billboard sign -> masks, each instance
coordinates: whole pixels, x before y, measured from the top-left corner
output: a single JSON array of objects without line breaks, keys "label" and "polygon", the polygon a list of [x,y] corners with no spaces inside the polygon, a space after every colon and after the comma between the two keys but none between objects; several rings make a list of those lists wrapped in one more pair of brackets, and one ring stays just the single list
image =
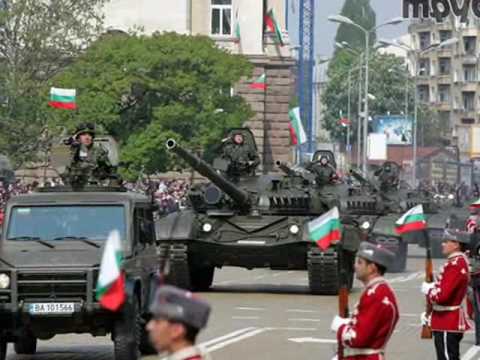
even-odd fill
[{"label": "billboard sign", "polygon": [[369,134],[368,139],[368,159],[373,160],[387,160],[387,138],[385,134]]},{"label": "billboard sign", "polygon": [[387,115],[382,116],[376,116],[372,123],[372,132],[378,134],[385,134],[387,138],[387,145],[407,145],[412,143],[412,119],[401,115],[395,116]]}]

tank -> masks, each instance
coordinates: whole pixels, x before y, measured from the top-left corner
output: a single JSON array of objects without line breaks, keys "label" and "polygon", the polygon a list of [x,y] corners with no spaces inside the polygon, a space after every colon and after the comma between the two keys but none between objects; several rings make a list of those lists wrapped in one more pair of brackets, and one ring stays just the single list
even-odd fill
[{"label": "tank", "polygon": [[194,290],[206,290],[211,286],[215,268],[234,266],[250,269],[259,268],[269,268],[279,270],[308,270],[309,289],[312,294],[330,295],[338,292],[340,271],[346,269],[351,286],[353,280],[353,263],[360,240],[360,232],[356,224],[347,217],[342,218],[343,232],[342,269],[340,269],[338,247],[334,245],[322,253],[308,238],[307,223],[335,206],[340,206],[339,199],[323,199],[310,176],[294,170],[283,164],[277,163],[286,174],[243,176],[234,182],[228,179],[217,169],[178,145],[173,139],[166,142],[166,148],[181,158],[209,181],[192,187],[188,195],[190,207],[159,219],[156,223],[157,236],[162,254],[168,253],[170,264],[169,281],[175,285]]},{"label": "tank", "polygon": [[[357,203],[363,205],[352,206],[348,207],[350,214],[355,214],[361,212],[360,207],[368,208],[369,214],[364,217],[364,221],[368,222],[368,226],[361,226],[366,230],[367,234],[365,234],[367,241],[377,244],[381,244],[396,254],[395,260],[390,270],[392,272],[403,272],[406,268],[408,253],[408,243],[420,244],[424,243],[423,233],[415,233],[399,236],[395,230],[395,223],[405,212],[413,207],[422,204],[429,226],[428,231],[430,238],[434,240],[443,234],[443,229],[447,218],[446,214],[440,213],[438,206],[429,192],[413,190],[405,188],[401,188],[397,185],[391,186],[384,184],[378,184],[373,180],[367,179],[358,172],[352,170],[351,174],[361,185],[361,190],[356,192],[362,194],[357,196]],[[437,225],[442,224],[440,233]]]}]

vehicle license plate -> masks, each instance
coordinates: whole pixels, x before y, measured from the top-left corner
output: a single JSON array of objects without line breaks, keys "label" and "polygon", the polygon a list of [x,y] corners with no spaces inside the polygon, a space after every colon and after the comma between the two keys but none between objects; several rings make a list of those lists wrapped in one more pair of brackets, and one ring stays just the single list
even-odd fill
[{"label": "vehicle license plate", "polygon": [[29,305],[29,313],[33,315],[54,314],[72,314],[75,310],[75,303],[33,303]]}]

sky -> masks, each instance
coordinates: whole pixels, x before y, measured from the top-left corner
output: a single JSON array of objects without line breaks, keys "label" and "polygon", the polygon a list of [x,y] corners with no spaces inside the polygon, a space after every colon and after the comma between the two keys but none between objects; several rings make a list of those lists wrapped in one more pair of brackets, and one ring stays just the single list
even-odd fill
[{"label": "sky", "polygon": [[[329,15],[339,14],[345,0],[315,0],[315,56],[328,57],[333,53],[334,47],[334,40],[338,25],[327,20]],[[401,16],[401,12],[402,0],[370,0],[372,7],[376,13],[377,17],[377,24],[380,24],[393,18]],[[289,33],[292,44],[298,44],[298,24],[299,6],[300,0],[288,0],[289,5]],[[377,38],[392,39],[407,33],[407,22],[401,25],[382,27],[377,33]]]}]

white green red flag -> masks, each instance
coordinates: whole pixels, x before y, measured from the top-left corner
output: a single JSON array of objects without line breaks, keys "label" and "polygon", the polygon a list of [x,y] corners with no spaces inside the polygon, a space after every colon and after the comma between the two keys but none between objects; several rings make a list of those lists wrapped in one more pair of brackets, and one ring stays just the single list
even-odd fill
[{"label": "white green red flag", "polygon": [[125,283],[125,274],[122,269],[123,253],[119,231],[115,230],[110,233],[105,245],[96,290],[96,297],[102,307],[111,311],[115,311],[119,310],[126,300]]},{"label": "white green red flag", "polygon": [[261,90],[265,91],[267,89],[266,80],[266,75],[265,73],[260,76],[252,83],[250,84],[250,88],[254,89]]},{"label": "white green red flag", "polygon": [[235,42],[240,42],[241,38],[240,20],[239,19],[238,13],[238,9],[236,10],[235,23],[234,34],[235,38]]},{"label": "white green red flag", "polygon": [[400,218],[396,221],[395,225],[395,229],[396,233],[400,235],[403,234],[416,231],[420,231],[426,229],[427,223],[423,211],[423,205],[417,205],[408,211]]},{"label": "white green red flag", "polygon": [[289,112],[290,121],[289,125],[289,129],[291,138],[292,145],[297,145],[305,143],[307,141],[307,137],[301,120],[300,113],[300,107],[295,107],[297,108],[292,108]]},{"label": "white green red flag", "polygon": [[480,199],[477,200],[470,205],[470,207],[475,208],[480,208]]},{"label": "white green red flag", "polygon": [[51,107],[63,109],[74,110],[77,108],[76,101],[76,89],[67,89],[51,87],[50,92],[50,99],[49,104]]},{"label": "white green red flag", "polygon": [[334,207],[330,211],[308,223],[308,229],[309,239],[317,244],[320,249],[324,251],[333,243],[341,240],[341,226],[338,208]]},{"label": "white green red flag", "polygon": [[275,33],[276,38],[278,42],[281,46],[284,46],[284,44],[282,32],[280,27],[276,19],[273,9],[270,9],[266,15],[265,16],[264,20],[267,31]]}]

